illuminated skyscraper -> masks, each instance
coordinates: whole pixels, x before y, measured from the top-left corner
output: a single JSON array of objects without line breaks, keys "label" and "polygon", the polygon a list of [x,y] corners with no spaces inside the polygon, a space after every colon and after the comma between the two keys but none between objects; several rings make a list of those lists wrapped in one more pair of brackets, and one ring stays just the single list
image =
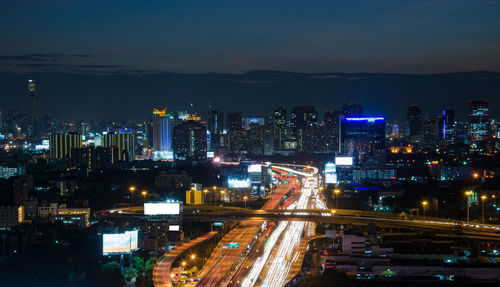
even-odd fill
[{"label": "illuminated skyscraper", "polygon": [[484,142],[488,139],[489,129],[489,110],[488,101],[484,100],[478,100],[474,101],[469,101],[469,112],[468,116],[469,130],[469,138],[471,145],[476,146]]},{"label": "illuminated skyscraper", "polygon": [[208,131],[210,136],[209,149],[210,150],[216,150],[220,148],[221,146],[221,135],[223,134],[224,124],[224,116],[223,112],[215,110],[210,110],[208,116]]},{"label": "illuminated skyscraper", "polygon": [[339,152],[339,142],[340,124],[340,120],[343,112],[337,111],[326,111],[324,115],[324,124],[322,127],[322,131],[320,136],[323,141],[323,146],[322,150],[329,152]]},{"label": "illuminated skyscraper", "polygon": [[444,109],[446,110],[442,110],[442,112],[439,118],[439,120],[440,138],[446,141],[446,143],[452,144],[455,140],[456,134],[455,125],[454,110],[450,109]]},{"label": "illuminated skyscraper", "polygon": [[274,112],[273,123],[273,132],[274,144],[274,148],[279,150],[283,149],[284,145],[284,141],[286,140],[287,134],[287,113],[286,109],[282,107],[278,107]]},{"label": "illuminated skyscraper", "polygon": [[163,110],[154,109],[153,112],[152,129],[153,127],[153,149],[156,151],[170,151],[172,148],[172,116],[166,113],[166,108],[162,109]]},{"label": "illuminated skyscraper", "polygon": [[317,120],[317,112],[314,106],[293,106],[291,114],[290,126],[292,138],[293,136],[297,142],[297,149],[300,151],[312,152],[314,148],[314,132],[316,128]]},{"label": "illuminated skyscraper", "polygon": [[82,146],[82,139],[80,134],[76,133],[68,133],[60,134],[52,133],[49,137],[49,154],[50,158],[55,159],[62,159],[71,157],[72,149],[80,149]]},{"label": "illuminated skyscraper", "polygon": [[353,156],[355,167],[365,169],[380,169],[385,167],[386,162],[385,139],[385,119],[382,117],[344,117],[342,124],[342,154],[349,156]]},{"label": "illuminated skyscraper", "polygon": [[103,135],[103,147],[108,148],[113,148],[112,155],[112,162],[123,161],[127,161],[129,162],[135,160],[135,134],[130,132],[131,133],[108,133]]},{"label": "illuminated skyscraper", "polygon": [[243,120],[241,112],[237,112],[233,113],[227,113],[227,121],[228,143],[229,151],[235,153],[242,152],[243,148]]},{"label": "illuminated skyscraper", "polygon": [[207,150],[207,145],[206,128],[200,121],[188,119],[177,125],[173,130],[174,139],[173,142],[174,160],[183,162],[181,161],[189,162],[194,165],[206,162]]},{"label": "illuminated skyscraper", "polygon": [[38,131],[38,121],[37,119],[36,100],[35,94],[36,90],[36,85],[34,80],[30,79],[28,80],[29,102],[29,109],[28,128],[27,132],[29,137],[32,138],[39,136]]}]

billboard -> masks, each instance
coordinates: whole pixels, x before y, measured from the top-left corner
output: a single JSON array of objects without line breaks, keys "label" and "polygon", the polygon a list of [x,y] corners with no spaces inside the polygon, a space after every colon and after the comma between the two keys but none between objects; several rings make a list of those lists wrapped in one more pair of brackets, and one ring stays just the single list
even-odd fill
[{"label": "billboard", "polygon": [[214,158],[215,157],[215,153],[212,151],[208,151],[207,154],[207,158]]},{"label": "billboard", "polygon": [[248,166],[248,173],[261,173],[261,169],[262,165],[258,164],[253,164]]},{"label": "billboard", "polygon": [[238,179],[228,179],[228,187],[231,188],[250,188],[251,186],[250,180],[246,179],[242,180]]},{"label": "billboard", "polygon": [[180,213],[180,203],[178,202],[148,202],[144,204],[144,214],[147,215],[179,215]]},{"label": "billboard", "polygon": [[131,251],[135,251],[135,250],[139,249],[138,246],[138,230],[134,230],[130,231],[126,231],[125,234],[128,234],[130,237],[130,247]]},{"label": "billboard", "polygon": [[131,238],[130,234],[124,233],[117,234],[103,234],[103,255],[108,255],[121,254],[130,253],[131,249]]},{"label": "billboard", "polygon": [[327,163],[325,166],[325,183],[329,183],[333,184],[337,183],[336,165],[332,163]]},{"label": "billboard", "polygon": [[180,231],[180,226],[178,225],[169,225],[169,231]]},{"label": "billboard", "polygon": [[335,165],[338,166],[352,166],[353,164],[353,157],[351,156],[339,156],[335,157]]}]

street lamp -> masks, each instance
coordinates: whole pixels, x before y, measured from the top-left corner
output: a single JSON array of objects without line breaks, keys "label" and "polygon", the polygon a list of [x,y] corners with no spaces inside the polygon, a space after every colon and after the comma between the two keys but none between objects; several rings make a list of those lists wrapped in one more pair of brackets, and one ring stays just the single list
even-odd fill
[{"label": "street lamp", "polygon": [[470,218],[469,215],[469,198],[472,193],[472,191],[468,190],[470,191],[466,191],[465,194],[467,198],[467,221],[468,223]]},{"label": "street lamp", "polygon": [[428,204],[428,202],[427,201],[423,201],[422,203],[423,209],[423,216],[425,220],[425,213],[426,207]]},{"label": "street lamp", "polygon": [[246,208],[246,203],[248,199],[247,195],[246,197],[245,195],[244,198],[243,197],[245,205],[245,210]]},{"label": "street lamp", "polygon": [[131,202],[130,204],[132,207],[133,203],[133,195],[136,188],[134,187],[136,186],[130,186],[129,189],[131,193]]},{"label": "street lamp", "polygon": [[208,189],[205,189],[203,190],[204,194],[204,203],[208,202],[207,197]]},{"label": "street lamp", "polygon": [[191,257],[192,260],[195,260],[196,256],[195,254],[192,254]]},{"label": "street lamp", "polygon": [[221,190],[220,192],[221,196],[221,202],[225,193],[225,190]]},{"label": "street lamp", "polygon": [[142,191],[141,195],[142,194],[144,198],[144,204],[146,201],[147,192],[146,190]]},{"label": "street lamp", "polygon": [[482,195],[481,197],[482,201],[482,224],[484,224],[484,203],[487,198],[487,196],[486,195]]},{"label": "street lamp", "polygon": [[340,192],[340,188],[339,190],[338,188],[334,190],[335,195],[336,199],[336,209],[340,208],[339,207],[339,195],[341,191]]}]

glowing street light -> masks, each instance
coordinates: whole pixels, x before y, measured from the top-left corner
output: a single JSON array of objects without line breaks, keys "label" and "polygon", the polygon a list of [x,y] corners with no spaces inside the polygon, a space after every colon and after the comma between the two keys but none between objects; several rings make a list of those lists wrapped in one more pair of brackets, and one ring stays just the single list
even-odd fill
[{"label": "glowing street light", "polygon": [[245,205],[245,210],[246,208],[246,203],[248,199],[247,195],[246,197],[245,195],[244,198],[243,197]]},{"label": "glowing street light", "polygon": [[487,198],[487,196],[486,195],[482,195],[481,197],[482,203],[482,224],[484,224],[484,203]]},{"label": "glowing street light", "polygon": [[468,190],[470,191],[466,191],[465,194],[467,198],[467,221],[468,223],[470,219],[469,214],[469,198],[471,194],[472,196],[472,191]]},{"label": "glowing street light", "polygon": [[142,191],[141,195],[142,194],[144,198],[144,202],[146,202],[147,191],[146,190]]},{"label": "glowing street light", "polygon": [[192,254],[191,257],[192,260],[195,260],[196,256],[195,254]]},{"label": "glowing street light", "polygon": [[428,202],[426,201],[422,201],[423,211],[423,216],[425,220],[425,213],[426,207],[428,204]]},{"label": "glowing street light", "polygon": [[336,188],[338,189],[334,189],[334,193],[336,198],[336,209],[340,208],[339,207],[339,195],[341,191],[339,190],[341,189]]},{"label": "glowing street light", "polygon": [[135,186],[131,186],[130,185],[129,190],[131,193],[131,202],[130,204],[132,207],[133,203],[133,198],[134,192],[136,188]]}]

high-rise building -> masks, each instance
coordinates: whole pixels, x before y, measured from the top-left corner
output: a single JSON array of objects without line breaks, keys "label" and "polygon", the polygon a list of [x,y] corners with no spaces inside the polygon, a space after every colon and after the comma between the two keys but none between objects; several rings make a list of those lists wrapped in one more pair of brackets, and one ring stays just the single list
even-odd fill
[{"label": "high-rise building", "polygon": [[223,112],[215,110],[210,110],[208,116],[208,130],[210,138],[210,141],[208,142],[209,146],[209,150],[216,150],[220,148],[221,148],[221,135],[223,134],[224,126],[224,116]]},{"label": "high-rise building", "polygon": [[157,109],[153,109],[152,130],[153,142],[152,146],[155,151],[170,151],[172,148],[172,122],[173,118],[170,114],[166,113],[166,109],[159,110]]},{"label": "high-rise building", "polygon": [[422,132],[422,113],[420,108],[416,105],[410,105],[410,106],[407,111],[407,135],[409,136],[413,136],[420,135]]},{"label": "high-rise building", "polygon": [[36,87],[35,81],[29,78],[28,83],[29,99],[28,130],[28,136],[31,138],[35,138],[39,136],[38,129],[38,122],[36,104],[36,99],[35,95]]},{"label": "high-rise building", "polygon": [[71,156],[72,149],[77,148],[82,148],[82,139],[80,134],[76,133],[66,133],[62,134],[52,133],[49,137],[49,154],[50,158],[55,159],[61,159],[70,158]]},{"label": "high-rise building", "polygon": [[286,109],[282,107],[278,107],[274,112],[273,121],[273,131],[274,145],[274,149],[277,149],[282,150],[284,147],[284,141],[286,140],[287,136],[287,113]]},{"label": "high-rise building", "polygon": [[194,165],[203,163],[206,161],[207,151],[207,145],[206,128],[199,120],[186,120],[176,126],[173,131],[173,143],[174,159],[177,161],[186,161],[191,163]]},{"label": "high-rise building", "polygon": [[293,106],[292,108],[290,124],[291,134],[297,141],[297,149],[300,151],[312,152],[314,149],[314,131],[316,130],[317,118],[317,112],[314,106]]},{"label": "high-rise building", "polygon": [[241,112],[236,112],[232,113],[227,113],[227,123],[228,143],[229,151],[235,153],[239,153],[243,151],[243,135],[242,137],[243,129],[243,120]]},{"label": "high-rise building", "polygon": [[440,138],[446,142],[446,143],[451,144],[455,142],[456,132],[455,125],[454,110],[450,109],[443,109],[439,119]]},{"label": "high-rise building", "polygon": [[384,117],[344,117],[342,123],[342,133],[341,137],[342,143],[342,154],[353,157],[355,167],[363,169],[380,169],[385,167],[386,161],[385,138],[385,121]]},{"label": "high-rise building", "polygon": [[108,148],[113,148],[112,157],[112,163],[119,161],[125,161],[129,162],[135,160],[135,133],[115,133],[111,132],[103,135],[103,147]]},{"label": "high-rise building", "polygon": [[324,123],[322,127],[321,137],[323,140],[323,151],[330,152],[339,152],[339,142],[340,124],[340,120],[342,115],[342,111],[326,111],[324,115]]},{"label": "high-rise building", "polygon": [[363,115],[363,111],[362,104],[360,103],[347,103],[349,104],[344,104],[343,109],[343,114],[346,116],[357,116],[355,117],[361,116]]},{"label": "high-rise building", "polygon": [[489,108],[488,101],[484,100],[469,101],[469,111],[468,115],[469,131],[469,141],[472,146],[476,146],[480,144],[485,142],[488,138],[489,130]]}]

